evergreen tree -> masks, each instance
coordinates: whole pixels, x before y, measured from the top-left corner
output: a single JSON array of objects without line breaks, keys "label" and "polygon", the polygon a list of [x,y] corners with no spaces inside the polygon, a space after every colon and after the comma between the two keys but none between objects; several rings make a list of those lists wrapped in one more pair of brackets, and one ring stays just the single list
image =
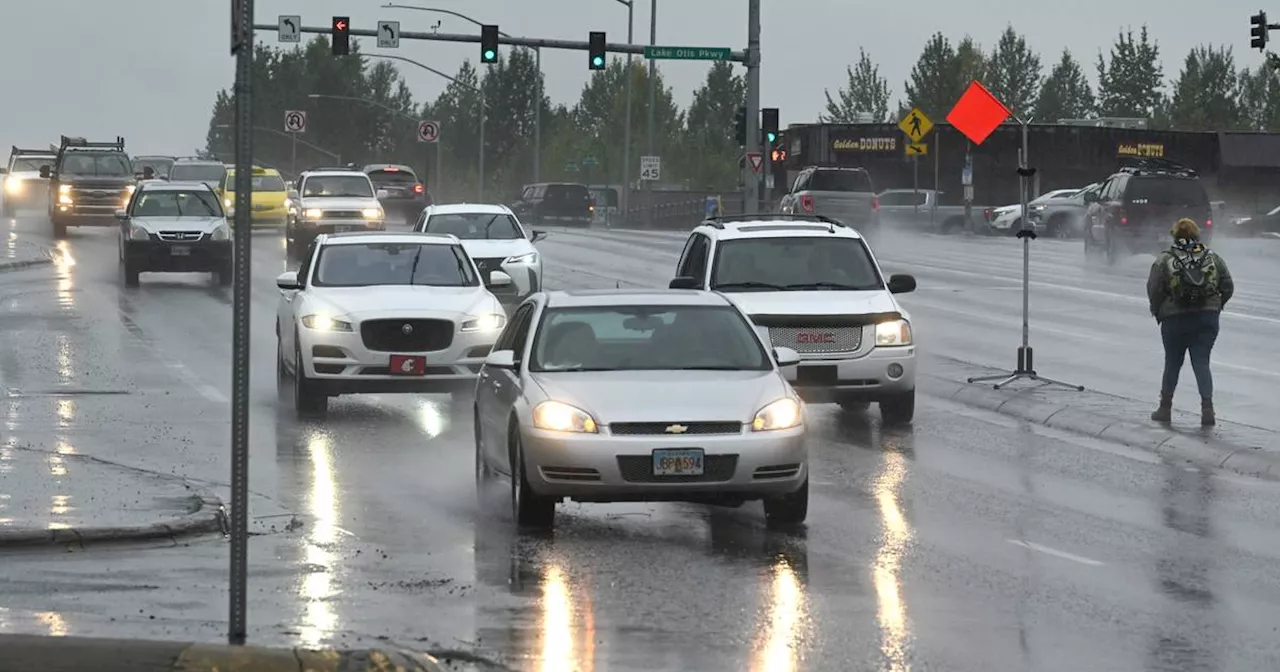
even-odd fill
[{"label": "evergreen tree", "polygon": [[1072,55],[1069,50],[1064,49],[1058,62],[1041,85],[1035,108],[1034,119],[1044,123],[1055,123],[1059,120],[1085,118],[1094,113],[1096,105],[1093,92],[1081,65]]},{"label": "evergreen tree", "polygon": [[835,100],[828,89],[825,93],[826,99],[826,112],[820,119],[826,123],[854,123],[863,119],[875,123],[885,123],[888,119],[890,94],[888,82],[880,73],[878,65],[874,64],[865,50],[860,49],[859,58],[855,65],[847,68],[847,84],[838,90]]}]

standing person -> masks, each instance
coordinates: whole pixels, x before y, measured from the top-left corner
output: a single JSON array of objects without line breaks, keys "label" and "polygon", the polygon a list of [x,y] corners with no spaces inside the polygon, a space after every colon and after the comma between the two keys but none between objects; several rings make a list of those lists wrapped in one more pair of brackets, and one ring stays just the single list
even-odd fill
[{"label": "standing person", "polygon": [[1213,385],[1210,367],[1210,354],[1218,335],[1220,314],[1234,293],[1234,282],[1223,259],[1200,242],[1200,228],[1192,219],[1177,220],[1172,230],[1173,245],[1158,256],[1151,268],[1147,285],[1150,311],[1160,326],[1165,356],[1159,406],[1151,415],[1152,421],[1171,422],[1172,401],[1184,360],[1188,351],[1202,402],[1201,426],[1210,426],[1216,423],[1213,401]]}]

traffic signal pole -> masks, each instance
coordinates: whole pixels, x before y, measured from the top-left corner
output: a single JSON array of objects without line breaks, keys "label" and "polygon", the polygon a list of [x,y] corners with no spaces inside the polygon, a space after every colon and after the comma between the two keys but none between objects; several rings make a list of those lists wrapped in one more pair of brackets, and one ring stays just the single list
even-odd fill
[{"label": "traffic signal pole", "polygon": [[[746,84],[746,145],[744,149],[747,154],[761,151],[762,138],[760,124],[760,54],[761,8],[760,0],[749,0],[748,13],[748,44],[744,60],[747,69]],[[744,204],[746,209],[745,214],[759,214],[761,177],[754,174],[750,161],[743,161],[743,182],[745,191]]]}]

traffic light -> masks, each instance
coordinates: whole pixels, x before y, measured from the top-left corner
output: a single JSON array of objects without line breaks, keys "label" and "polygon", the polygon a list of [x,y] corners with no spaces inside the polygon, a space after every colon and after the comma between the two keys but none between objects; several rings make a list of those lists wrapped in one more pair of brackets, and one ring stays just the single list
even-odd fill
[{"label": "traffic light", "polygon": [[349,17],[343,16],[334,16],[332,19],[331,40],[332,51],[333,55],[349,55],[350,49]]},{"label": "traffic light", "polygon": [[497,25],[482,25],[481,34],[481,63],[496,63],[498,58],[499,34],[499,29]]},{"label": "traffic light", "polygon": [[589,69],[594,70],[601,70],[605,69],[606,59],[606,32],[593,31],[589,33]]},{"label": "traffic light", "polygon": [[1259,11],[1259,13],[1251,17],[1251,47],[1260,51],[1264,51],[1269,38],[1268,31],[1267,17],[1265,11]]},{"label": "traffic light", "polygon": [[747,139],[747,110],[745,106],[738,107],[735,117],[735,138],[738,146],[745,147]]},{"label": "traffic light", "polygon": [[761,110],[762,116],[762,121],[761,125],[762,135],[765,145],[770,148],[774,145],[778,138],[779,124],[779,112],[778,108],[764,108]]}]

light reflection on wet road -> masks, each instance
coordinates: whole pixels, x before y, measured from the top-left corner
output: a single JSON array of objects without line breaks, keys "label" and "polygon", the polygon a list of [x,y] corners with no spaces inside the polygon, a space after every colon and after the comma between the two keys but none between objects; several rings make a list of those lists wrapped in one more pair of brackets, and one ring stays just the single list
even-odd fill
[{"label": "light reflection on wet road", "polygon": [[[1156,458],[922,397],[914,429],[881,429],[876,412],[845,418],[824,407],[812,407],[813,500],[807,534],[787,535],[764,530],[758,504],[731,511],[683,505],[565,505],[552,538],[515,534],[502,501],[477,511],[472,491],[471,425],[440,396],[342,398],[323,423],[298,423],[276,407],[272,328],[277,293],[270,281],[285,266],[279,239],[258,233],[254,245],[253,338],[251,621],[253,641],[313,646],[388,641],[423,648],[464,650],[520,670],[1007,670],[1251,670],[1280,668],[1280,648],[1270,627],[1280,616],[1280,487],[1163,464]],[[82,454],[164,473],[177,473],[225,497],[230,345],[229,293],[199,276],[145,276],[136,291],[121,288],[110,231],[74,229],[56,267],[0,275],[0,330],[7,342],[26,344],[0,352],[0,379],[9,392],[0,442],[0,521],[24,515],[13,503],[33,491],[37,477],[59,485],[68,508],[87,490],[69,457]],[[218,639],[223,632],[226,543],[208,538],[177,545],[6,554],[0,580],[0,631]],[[620,274],[642,285],[664,284],[680,245],[672,237],[558,232],[543,245],[551,285],[614,286]],[[940,290],[922,290],[916,310],[924,324],[941,325],[948,315],[927,305],[988,300],[991,293],[971,280],[951,284],[980,298],[939,297]],[[39,474],[4,471],[14,450],[33,445],[64,461],[46,461]],[[1079,292],[1062,292],[1041,307],[1058,316],[1092,309]],[[913,243],[911,254],[945,258],[961,243],[926,238]],[[956,349],[976,339],[1006,340],[1000,326],[969,324]],[[1254,285],[1262,263],[1248,258],[1232,266]],[[1245,307],[1262,315],[1270,306],[1259,295]],[[18,238],[34,236],[39,223],[23,221]],[[1126,379],[1150,377],[1129,362]],[[1044,262],[1068,266],[1070,251]]]}]

